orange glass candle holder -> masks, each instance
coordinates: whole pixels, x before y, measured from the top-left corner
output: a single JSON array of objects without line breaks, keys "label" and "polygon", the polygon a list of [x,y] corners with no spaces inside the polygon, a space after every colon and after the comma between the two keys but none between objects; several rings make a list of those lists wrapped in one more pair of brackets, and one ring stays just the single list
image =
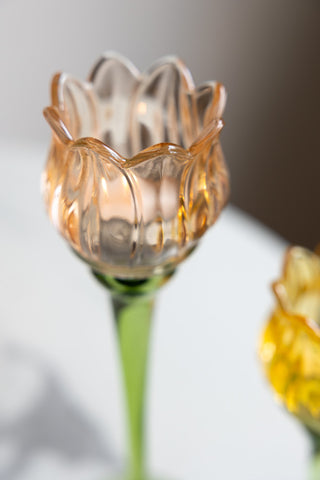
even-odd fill
[{"label": "orange glass candle holder", "polygon": [[217,82],[208,82],[196,88],[189,71],[180,59],[173,57],[162,58],[144,73],[140,73],[128,60],[117,54],[107,52],[93,68],[86,83],[65,74],[57,74],[52,81],[52,104],[43,111],[52,129],[53,135],[47,163],[42,180],[43,195],[50,219],[75,252],[90,266],[98,280],[110,290],[117,326],[127,402],[130,445],[130,461],[125,478],[131,480],[143,480],[147,478],[143,452],[144,387],[150,325],[156,291],[172,274],[176,267],[196,246],[209,227],[213,225],[227,201],[229,192],[229,177],[220,145],[219,136],[223,126],[222,115],[226,98],[225,88]]},{"label": "orange glass candle holder", "polygon": [[189,71],[181,61],[173,57],[158,60],[146,73],[140,74],[130,62],[119,55],[107,54],[94,66],[87,82],[81,82],[66,74],[57,74],[52,81],[52,105],[43,111],[54,133],[42,184],[45,203],[52,222],[70,244],[97,272],[122,278],[144,278],[170,271],[192,251],[200,238],[215,221],[227,201],[229,190],[228,174],[220,146],[219,135],[223,125],[221,117],[226,97],[224,87],[220,83],[209,82],[196,89]]}]

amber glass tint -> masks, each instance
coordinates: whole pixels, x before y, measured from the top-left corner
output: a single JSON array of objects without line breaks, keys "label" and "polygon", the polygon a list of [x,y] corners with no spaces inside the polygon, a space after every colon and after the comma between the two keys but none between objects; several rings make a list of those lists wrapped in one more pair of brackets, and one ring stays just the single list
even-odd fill
[{"label": "amber glass tint", "polygon": [[221,118],[226,98],[224,87],[220,83],[209,82],[195,89],[189,70],[178,58],[170,57],[159,60],[146,72],[141,74],[128,60],[117,54],[110,53],[103,56],[94,67],[86,83],[65,74],[57,74],[52,80],[52,105],[44,110],[44,114],[54,132],[46,169],[43,176],[43,192],[48,212],[55,226],[78,253],[99,272],[121,278],[144,278],[171,270],[192,251],[200,238],[215,221],[227,200],[229,189],[228,174],[219,142],[219,135],[223,125]]}]

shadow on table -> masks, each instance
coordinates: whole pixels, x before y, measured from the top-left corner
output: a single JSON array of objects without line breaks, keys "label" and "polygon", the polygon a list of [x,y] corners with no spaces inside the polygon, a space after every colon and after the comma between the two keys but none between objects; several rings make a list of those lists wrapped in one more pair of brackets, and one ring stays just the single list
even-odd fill
[{"label": "shadow on table", "polygon": [[69,396],[62,383],[53,370],[42,360],[35,355],[16,346],[8,345],[0,349],[0,480],[14,480],[38,454],[49,452],[68,462],[94,462],[114,464],[115,459],[109,448],[94,424]]}]

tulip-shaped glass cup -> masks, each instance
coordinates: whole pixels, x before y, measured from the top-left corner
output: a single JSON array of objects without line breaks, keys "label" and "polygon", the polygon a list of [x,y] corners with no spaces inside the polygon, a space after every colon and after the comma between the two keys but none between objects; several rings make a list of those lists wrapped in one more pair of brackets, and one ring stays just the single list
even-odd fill
[{"label": "tulip-shaped glass cup", "polygon": [[222,117],[226,96],[224,88],[220,83],[207,82],[196,89],[189,71],[179,59],[172,57],[162,58],[142,74],[126,59],[117,54],[107,52],[94,66],[87,82],[81,82],[66,74],[57,74],[52,81],[52,104],[43,111],[52,129],[53,135],[47,163],[42,180],[43,195],[50,219],[75,252],[90,266],[96,278],[110,290],[119,340],[127,403],[130,446],[130,460],[125,478],[129,480],[147,480],[143,451],[143,411],[148,340],[155,292],[170,277],[178,264],[192,252],[207,229],[213,225],[227,201],[229,190],[228,174],[219,142],[219,135],[223,125]]}]

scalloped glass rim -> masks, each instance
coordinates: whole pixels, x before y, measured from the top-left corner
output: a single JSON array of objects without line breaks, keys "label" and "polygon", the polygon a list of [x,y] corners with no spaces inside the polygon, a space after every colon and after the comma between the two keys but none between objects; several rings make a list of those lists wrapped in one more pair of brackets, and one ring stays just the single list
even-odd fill
[{"label": "scalloped glass rim", "polygon": [[[99,59],[89,75],[87,82],[82,82],[71,76],[64,73],[58,73],[53,77],[51,89],[51,93],[52,105],[47,107],[43,110],[44,116],[55,134],[58,138],[66,147],[73,148],[80,146],[92,149],[101,155],[119,164],[123,167],[129,167],[146,161],[157,156],[172,154],[183,157],[187,157],[196,155],[210,143],[214,142],[216,137],[217,141],[224,124],[221,116],[225,106],[227,95],[224,87],[220,82],[209,81],[195,87],[190,71],[180,59],[174,56],[165,56],[153,63],[151,67],[142,73],[125,57],[114,52],[107,52]],[[77,82],[81,87],[89,88],[93,81],[95,74],[105,60],[116,60],[121,62],[132,74],[140,82],[158,68],[168,64],[174,64],[182,74],[185,81],[186,90],[193,95],[206,88],[212,89],[214,99],[213,108],[217,109],[215,118],[204,127],[197,137],[187,149],[182,146],[174,143],[164,142],[154,144],[140,151],[131,157],[126,157],[122,155],[110,146],[97,138],[91,136],[74,139],[61,117],[60,112],[61,97],[62,95],[60,87],[64,79],[67,77]]]},{"label": "scalloped glass rim", "polygon": [[212,124],[205,128],[201,135],[187,150],[178,144],[161,142],[146,148],[129,159],[121,155],[114,149],[97,138],[91,137],[82,137],[76,140],[73,139],[68,129],[59,115],[59,110],[55,107],[46,107],[43,112],[45,117],[52,129],[61,141],[66,147],[71,149],[81,147],[87,148],[93,150],[104,158],[107,158],[124,168],[128,168],[162,155],[173,155],[185,162],[186,157],[191,157],[199,153],[208,143],[212,143],[216,137],[218,141],[218,136],[224,125],[223,119],[218,119],[212,122]]}]

